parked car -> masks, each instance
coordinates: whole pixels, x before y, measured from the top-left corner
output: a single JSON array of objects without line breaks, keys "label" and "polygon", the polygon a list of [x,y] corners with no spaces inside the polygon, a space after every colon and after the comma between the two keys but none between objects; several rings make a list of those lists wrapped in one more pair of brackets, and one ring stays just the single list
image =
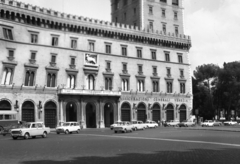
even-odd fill
[{"label": "parked car", "polygon": [[229,120],[231,121],[226,121],[225,120],[224,125],[236,125],[238,123],[235,121]]},{"label": "parked car", "polygon": [[134,131],[135,130],[144,130],[146,126],[142,121],[133,121],[131,122],[133,126]]},{"label": "parked car", "polygon": [[134,127],[133,126],[130,122],[125,121],[123,122],[121,123],[123,124],[118,124],[118,125],[113,128],[115,129],[113,129],[115,133],[121,132],[124,133],[128,132],[132,132]]},{"label": "parked car", "polygon": [[178,127],[180,122],[177,120],[171,120],[167,122],[166,121],[166,126],[169,126]]},{"label": "parked car", "polygon": [[213,127],[214,126],[214,122],[211,120],[206,120],[201,124],[203,128],[204,127]]},{"label": "parked car", "polygon": [[67,122],[63,123],[60,127],[59,125],[56,129],[56,133],[58,134],[63,133],[68,134],[74,132],[79,133],[81,128],[80,129],[80,124],[77,122]]},{"label": "parked car", "polygon": [[224,124],[220,121],[214,120],[213,123],[214,126],[222,126]]},{"label": "parked car", "polygon": [[185,120],[179,123],[179,127],[186,127],[195,126],[195,122],[191,120]]},{"label": "parked car", "polygon": [[122,121],[116,121],[115,123],[110,125],[110,129],[113,130],[114,128],[115,127],[120,124],[122,124]]},{"label": "parked car", "polygon": [[44,123],[42,122],[28,122],[30,123],[26,123],[22,125],[18,128],[16,129],[12,129],[11,131],[11,135],[14,140],[15,140],[20,137],[24,138],[25,139],[29,139],[30,137],[35,138],[37,137],[35,136],[43,136],[41,137],[46,138],[48,133],[50,133],[50,129],[49,127],[45,127]]},{"label": "parked car", "polygon": [[145,124],[147,128],[154,128],[158,127],[158,124],[154,121],[149,121],[151,120],[147,121],[146,122]]}]

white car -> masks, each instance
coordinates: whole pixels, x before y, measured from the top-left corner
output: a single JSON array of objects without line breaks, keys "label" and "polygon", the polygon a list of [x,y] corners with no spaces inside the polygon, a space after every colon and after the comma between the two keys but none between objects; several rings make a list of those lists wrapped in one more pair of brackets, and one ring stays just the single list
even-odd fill
[{"label": "white car", "polygon": [[58,134],[63,133],[68,134],[74,132],[79,133],[81,128],[80,129],[80,124],[77,122],[67,122],[63,123],[60,127],[59,125],[56,129],[56,133]]},{"label": "white car", "polygon": [[166,122],[167,126],[171,126],[178,127],[180,122],[178,121],[180,120],[171,120],[168,122]]},{"label": "white car", "polygon": [[224,125],[236,125],[238,123],[235,121],[229,120],[231,121],[226,121],[225,120]]},{"label": "white car", "polygon": [[116,127],[117,125],[121,125],[122,123],[122,121],[116,121],[114,124],[110,125],[110,129],[113,130],[115,126]]},{"label": "white car", "polygon": [[142,121],[134,121],[130,122],[133,124],[133,129],[136,130],[143,130],[147,127],[146,126]]},{"label": "white car", "polygon": [[213,127],[214,126],[214,122],[211,120],[206,120],[201,124],[203,128],[204,126],[207,127]]},{"label": "white car", "polygon": [[158,127],[158,124],[154,121],[146,121],[145,125],[146,125],[147,128],[154,128]]},{"label": "white car", "polygon": [[29,139],[30,137],[35,138],[37,137],[35,136],[40,136],[44,138],[46,138],[47,134],[51,133],[50,132],[50,128],[44,126],[43,122],[28,122],[30,123],[26,123],[21,126],[20,127],[16,129],[12,129],[11,131],[11,135],[14,140],[15,140],[20,137],[24,138],[25,139]]},{"label": "white car", "polygon": [[131,132],[133,131],[133,126],[130,122],[126,121],[122,122],[123,123],[116,125],[118,126],[115,126],[113,130],[114,130],[115,133],[122,132],[122,133]]}]

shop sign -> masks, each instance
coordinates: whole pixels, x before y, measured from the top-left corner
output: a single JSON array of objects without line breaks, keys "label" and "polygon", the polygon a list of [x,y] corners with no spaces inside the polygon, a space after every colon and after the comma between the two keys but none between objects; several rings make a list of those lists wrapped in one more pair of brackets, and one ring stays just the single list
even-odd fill
[{"label": "shop sign", "polygon": [[176,102],[187,103],[188,101],[187,99],[179,98],[161,98],[157,97],[153,98],[143,97],[136,97],[138,96],[134,97],[124,96],[125,97],[121,97],[120,100],[121,101],[138,101],[153,102],[174,102],[172,101]]}]

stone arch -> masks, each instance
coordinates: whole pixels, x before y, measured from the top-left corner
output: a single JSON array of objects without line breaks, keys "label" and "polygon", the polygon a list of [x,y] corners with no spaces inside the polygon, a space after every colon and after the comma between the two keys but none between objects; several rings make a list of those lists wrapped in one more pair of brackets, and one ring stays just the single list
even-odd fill
[{"label": "stone arch", "polygon": [[174,105],[171,103],[170,103],[166,106],[165,111],[166,109],[166,121],[174,120]]},{"label": "stone arch", "polygon": [[97,113],[96,115],[97,112],[97,104],[93,101],[90,102],[89,100],[88,102],[86,102],[85,110],[86,126],[88,128],[96,128],[97,126],[97,120],[96,122],[97,116],[96,117]]},{"label": "stone arch", "polygon": [[0,111],[11,111],[12,109],[12,104],[10,100],[6,99],[1,99],[0,102]]},{"label": "stone arch", "polygon": [[22,121],[31,122],[35,122],[35,113],[36,113],[35,109],[36,105],[35,105],[34,101],[30,100],[25,100],[22,105]]},{"label": "stone arch", "polygon": [[124,121],[131,121],[131,104],[128,102],[126,101],[122,103],[121,106],[121,120]]},{"label": "stone arch", "polygon": [[152,106],[152,120],[156,122],[161,121],[161,105],[158,103],[154,103]]},{"label": "stone arch", "polygon": [[45,125],[46,127],[55,128],[57,124],[57,105],[54,101],[50,100],[48,101],[44,104],[44,119]]},{"label": "stone arch", "polygon": [[179,121],[182,122],[182,121],[187,119],[187,106],[185,104],[181,104],[179,108]]},{"label": "stone arch", "polygon": [[147,106],[144,102],[140,102],[139,104],[138,102],[137,109],[137,120],[145,122],[147,118],[146,112],[147,108]]}]

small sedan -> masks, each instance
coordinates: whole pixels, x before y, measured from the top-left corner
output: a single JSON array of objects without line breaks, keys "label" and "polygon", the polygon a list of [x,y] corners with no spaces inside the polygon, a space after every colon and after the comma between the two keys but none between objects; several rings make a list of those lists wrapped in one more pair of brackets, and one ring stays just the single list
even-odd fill
[{"label": "small sedan", "polygon": [[183,121],[179,123],[179,127],[188,127],[195,126],[195,122],[186,120]]},{"label": "small sedan", "polygon": [[68,134],[74,132],[79,133],[80,131],[80,124],[77,122],[67,122],[63,123],[60,127],[59,125],[56,129],[56,133],[58,134],[63,133]]},{"label": "small sedan", "polygon": [[222,126],[223,125],[222,122],[215,120],[214,122],[213,120],[213,125],[216,126]]},{"label": "small sedan", "polygon": [[115,133],[122,132],[123,133],[132,132],[133,130],[133,125],[129,122],[125,121],[127,122],[122,122],[122,124],[120,124],[114,127],[113,129]]},{"label": "small sedan", "polygon": [[115,123],[110,125],[110,129],[113,130],[115,126],[116,127],[117,125],[121,125],[122,123],[122,121],[116,121]]},{"label": "small sedan", "polygon": [[168,122],[166,122],[167,126],[178,127],[180,122],[177,120],[171,120]]},{"label": "small sedan", "polygon": [[133,126],[134,131],[135,130],[143,130],[147,127],[146,126],[142,121],[133,121],[131,122]]},{"label": "small sedan", "polygon": [[202,123],[202,127],[213,127],[214,126],[214,122],[211,120],[206,120]]},{"label": "small sedan", "polygon": [[154,128],[158,127],[158,124],[154,121],[146,121],[146,123],[145,123],[147,128]]},{"label": "small sedan", "polygon": [[224,125],[230,126],[231,125],[237,125],[237,122],[235,121],[229,120],[231,121],[226,121],[225,120]]}]

